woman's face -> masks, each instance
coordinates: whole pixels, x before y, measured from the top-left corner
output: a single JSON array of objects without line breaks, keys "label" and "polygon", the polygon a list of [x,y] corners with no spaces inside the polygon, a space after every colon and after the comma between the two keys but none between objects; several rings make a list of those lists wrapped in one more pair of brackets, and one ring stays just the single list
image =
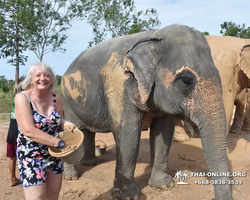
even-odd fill
[{"label": "woman's face", "polygon": [[51,80],[50,75],[46,72],[44,71],[40,68],[36,68],[36,69],[33,74],[31,82],[32,86],[37,89],[42,90],[48,90],[52,83]]}]

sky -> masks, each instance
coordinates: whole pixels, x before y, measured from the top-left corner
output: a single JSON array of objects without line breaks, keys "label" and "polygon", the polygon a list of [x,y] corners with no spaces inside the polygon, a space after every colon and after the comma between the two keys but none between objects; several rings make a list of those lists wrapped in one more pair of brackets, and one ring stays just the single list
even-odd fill
[{"label": "sky", "polygon": [[[137,11],[149,9],[150,8],[155,8],[159,15],[159,19],[161,23],[161,28],[174,24],[181,24],[189,26],[203,32],[207,31],[211,35],[221,35],[220,32],[221,29],[220,24],[231,21],[238,25],[245,24],[248,28],[250,25],[250,14],[249,10],[250,6],[250,0],[209,0],[205,1],[201,0],[134,0]],[[67,51],[64,54],[59,52],[46,54],[43,61],[52,67],[56,75],[62,76],[73,61],[80,53],[87,49],[88,43],[93,36],[92,33],[92,29],[86,21],[74,21],[71,28],[67,32],[68,38],[66,42],[63,46]],[[8,79],[15,80],[15,67],[7,63],[7,59],[0,59],[0,76],[4,75]],[[28,59],[24,66],[20,66],[20,76],[25,75],[30,67],[32,65],[39,61],[38,60],[33,52],[26,52]]]}]

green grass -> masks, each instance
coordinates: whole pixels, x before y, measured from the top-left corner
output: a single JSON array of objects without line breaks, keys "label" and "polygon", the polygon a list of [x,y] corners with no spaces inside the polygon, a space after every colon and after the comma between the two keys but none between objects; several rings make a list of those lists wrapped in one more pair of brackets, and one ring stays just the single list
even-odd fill
[{"label": "green grass", "polygon": [[10,120],[10,113],[0,113],[0,121],[6,121]]},{"label": "green grass", "polygon": [[8,126],[8,125],[10,121],[10,113],[0,113],[0,126]]},{"label": "green grass", "polygon": [[2,97],[0,97],[0,125],[2,126],[6,126],[6,124],[8,124],[10,120],[10,114],[13,100],[13,96],[12,98],[5,96],[2,95]]},{"label": "green grass", "polygon": [[0,113],[10,113],[14,96],[12,92],[4,93],[1,91],[0,92]]},{"label": "green grass", "polygon": [[4,112],[9,113],[11,110],[13,99],[14,98],[0,98],[0,112],[2,113]]}]

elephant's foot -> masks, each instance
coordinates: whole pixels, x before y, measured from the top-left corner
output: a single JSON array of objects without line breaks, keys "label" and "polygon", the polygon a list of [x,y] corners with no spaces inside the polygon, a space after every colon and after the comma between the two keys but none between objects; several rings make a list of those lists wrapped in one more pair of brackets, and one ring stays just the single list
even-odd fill
[{"label": "elephant's foot", "polygon": [[63,178],[67,180],[77,180],[79,177],[79,175],[76,169],[75,165],[71,164],[64,163],[64,167]]},{"label": "elephant's foot", "polygon": [[116,180],[114,184],[114,188],[112,189],[112,193],[113,199],[118,200],[139,200],[139,197],[140,191],[136,185],[134,184],[136,183],[130,183],[123,184],[125,183],[120,183],[120,182]]},{"label": "elephant's foot", "polygon": [[241,135],[242,133],[241,129],[239,128],[235,128],[231,127],[229,131],[229,132],[234,134]]},{"label": "elephant's foot", "polygon": [[173,186],[175,185],[173,179],[170,174],[164,173],[158,173],[160,174],[151,175],[149,181],[148,180],[148,185],[152,187],[162,189],[175,187]]},{"label": "elephant's foot", "polygon": [[243,131],[250,131],[250,126],[248,125],[244,125],[244,123],[241,129]]},{"label": "elephant's foot", "polygon": [[87,166],[94,166],[98,164],[98,159],[95,155],[94,157],[88,158],[84,156],[81,161],[81,164]]},{"label": "elephant's foot", "polygon": [[176,142],[184,142],[189,140],[190,139],[188,135],[184,132],[175,132],[173,136],[173,140]]}]

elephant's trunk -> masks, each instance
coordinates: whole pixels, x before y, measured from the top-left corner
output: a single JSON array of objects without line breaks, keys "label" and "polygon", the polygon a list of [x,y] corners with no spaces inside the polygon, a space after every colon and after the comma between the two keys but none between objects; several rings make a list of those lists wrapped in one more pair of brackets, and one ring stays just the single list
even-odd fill
[{"label": "elephant's trunk", "polygon": [[229,171],[227,153],[226,146],[227,148],[226,137],[226,127],[218,127],[222,124],[226,124],[221,122],[222,120],[218,117],[208,124],[201,122],[199,126],[198,126],[201,138],[204,153],[210,172],[214,172],[219,175],[212,177],[214,182],[215,194],[215,199],[220,199],[231,200],[231,186],[229,182],[230,178],[226,175]]},{"label": "elephant's trunk", "polygon": [[223,199],[228,200],[232,199],[232,195],[231,186],[229,182],[230,178],[224,175],[229,172],[227,153],[226,130],[226,118],[224,106],[222,98],[221,86],[218,84],[207,84],[207,81],[205,81],[199,85],[193,93],[192,95],[194,98],[187,103],[189,110],[189,114],[192,121],[195,122],[198,127],[200,134],[204,153],[210,172],[214,172],[220,174],[225,174],[222,176],[218,176],[212,177],[215,182],[214,186],[215,190],[215,200]]}]

